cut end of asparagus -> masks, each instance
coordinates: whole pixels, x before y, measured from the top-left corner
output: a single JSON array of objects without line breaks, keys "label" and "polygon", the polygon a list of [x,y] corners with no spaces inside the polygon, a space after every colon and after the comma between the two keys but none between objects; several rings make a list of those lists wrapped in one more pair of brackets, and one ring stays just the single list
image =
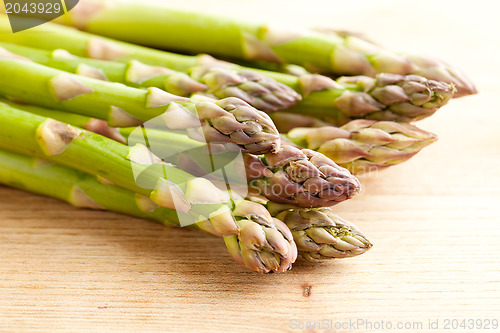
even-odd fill
[{"label": "cut end of asparagus", "polygon": [[76,97],[82,95],[94,92],[94,90],[82,83],[78,80],[72,76],[68,74],[60,74],[51,79],[49,83],[51,89],[54,97],[56,101],[65,101]]},{"label": "cut end of asparagus", "polygon": [[58,155],[64,151],[68,147],[70,143],[80,135],[82,131],[69,125],[49,118],[39,125],[36,131],[36,139],[43,152],[48,156]]},{"label": "cut end of asparagus", "polygon": [[[250,185],[259,191],[263,195],[274,202],[293,204],[303,207],[316,207],[331,206],[350,198],[360,190],[360,182],[344,168],[339,166],[322,154],[308,149],[299,149],[285,144],[276,154],[267,154],[260,161],[254,160],[252,164],[246,164],[247,174]],[[255,168],[258,162],[262,163],[258,169],[263,170],[266,166],[273,175],[267,177],[251,178],[250,175],[260,175],[249,167]]]}]

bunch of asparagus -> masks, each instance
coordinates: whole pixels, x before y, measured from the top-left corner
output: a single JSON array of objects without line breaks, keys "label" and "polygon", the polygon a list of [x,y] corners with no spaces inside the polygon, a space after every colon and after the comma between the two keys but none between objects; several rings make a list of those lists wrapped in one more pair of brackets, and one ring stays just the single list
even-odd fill
[{"label": "bunch of asparagus", "polygon": [[[354,196],[359,191],[360,183],[354,174],[385,168],[405,161],[436,140],[436,135],[417,128],[411,122],[430,116],[454,97],[475,93],[474,85],[457,69],[439,60],[395,53],[354,34],[332,31],[282,32],[268,26],[131,2],[84,0],[57,21],[80,30],[53,23],[38,25],[35,18],[15,18],[34,28],[12,34],[7,16],[0,16],[0,121],[0,183],[63,200],[77,207],[108,210],[157,221],[166,225],[190,226],[223,238],[231,257],[240,264],[260,273],[281,272],[289,270],[299,254],[309,261],[357,256],[373,246],[355,226],[335,215],[331,207]],[[255,67],[245,67],[212,57],[221,56]],[[172,53],[165,50],[204,53],[196,56]]]}]

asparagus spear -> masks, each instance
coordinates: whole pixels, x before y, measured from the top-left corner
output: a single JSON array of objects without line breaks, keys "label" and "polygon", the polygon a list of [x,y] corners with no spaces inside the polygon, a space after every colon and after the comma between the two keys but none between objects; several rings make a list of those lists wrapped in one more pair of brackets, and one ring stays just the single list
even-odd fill
[{"label": "asparagus spear", "polygon": [[[287,112],[316,117],[331,123],[341,125],[353,119],[361,118],[368,119],[411,122],[425,118],[433,114],[450,100],[455,90],[453,86],[445,83],[431,80],[415,75],[401,75],[382,73],[373,78],[365,76],[356,76],[342,77],[333,82],[338,87],[317,92],[301,103],[287,110]],[[328,100],[332,105],[323,103]]]},{"label": "asparagus spear", "polygon": [[248,198],[250,200],[264,205],[273,216],[283,221],[291,231],[299,252],[306,260],[313,262],[320,262],[325,259],[344,258],[353,257],[364,253],[370,249],[372,245],[364,235],[354,226],[333,213],[333,209],[329,207],[313,208],[303,208],[287,204],[281,204],[270,201],[263,197],[251,192]]},{"label": "asparagus spear", "polygon": [[[106,121],[99,119],[77,114],[67,112],[59,110],[49,109],[33,105],[26,104],[19,101],[15,101],[0,97],[0,105],[4,104],[20,110],[48,118],[51,118],[67,124],[93,132],[125,144],[128,142],[121,132],[121,128],[110,127]],[[135,128],[129,128],[123,133],[131,133]]]},{"label": "asparagus spear", "polygon": [[[190,223],[193,218],[216,216],[221,216],[221,211],[225,209],[230,200],[228,194],[220,190],[207,180],[195,177],[169,164],[163,162],[153,155],[143,146],[137,145],[131,148],[115,141],[87,131],[79,129],[52,119],[36,115],[13,108],[5,104],[0,104],[0,122],[2,126],[0,133],[0,148],[62,164],[101,178],[102,181],[109,182],[146,196],[160,206],[179,210],[179,217],[184,219]],[[226,217],[227,223],[233,223],[233,220]]]},{"label": "asparagus spear", "polygon": [[[64,48],[73,54],[85,57],[126,62],[137,60],[149,65],[168,67],[176,70],[189,72],[196,68],[210,68],[224,68],[268,77],[287,85],[301,94],[304,99],[293,108],[293,112],[328,118],[329,122],[341,125],[354,118],[378,117],[379,120],[395,120],[414,121],[430,115],[449,101],[455,89],[450,85],[429,81],[414,77],[407,78],[401,77],[394,82],[387,82],[391,86],[400,83],[400,87],[386,88],[377,86],[385,95],[380,94],[372,96],[370,92],[380,80],[373,82],[364,78],[358,78],[359,82],[346,83],[347,87],[323,76],[306,74],[298,76],[254,69],[250,71],[236,65],[218,61],[206,55],[190,57],[147,48],[103,38],[50,23],[24,31],[12,34],[8,25],[8,19],[0,17],[0,36],[0,40],[49,50]],[[409,91],[400,91],[405,82]],[[420,98],[412,99],[415,93],[419,93]],[[427,102],[422,94],[428,96]]]},{"label": "asparagus spear", "polygon": [[175,95],[186,96],[198,92],[204,92],[212,94],[218,98],[237,97],[259,109],[268,112],[285,109],[296,103],[302,97],[292,89],[267,77],[259,75],[247,70],[236,70],[215,62],[208,63],[194,67],[189,70],[190,75],[163,67],[147,65],[135,60],[125,63],[77,57],[62,49],[50,51],[7,43],[0,43],[0,53],[4,50],[29,59],[39,64],[77,74],[107,81],[118,82],[134,87],[157,87]]},{"label": "asparagus spear", "polygon": [[[359,181],[345,169],[337,165],[322,154],[308,149],[298,149],[286,144],[275,154],[270,153],[258,157],[250,154],[244,154],[242,158],[245,162],[246,176],[252,187],[256,188],[265,196],[271,200],[306,207],[316,207],[333,205],[350,198],[358,191],[360,186]],[[140,131],[125,128],[120,131],[120,140],[127,140],[129,145],[141,144],[145,145],[149,142],[152,152],[160,152],[163,160],[174,164],[196,176],[205,176],[210,172],[225,166],[235,158],[233,154],[219,156],[220,152],[207,151],[211,154],[207,158],[205,146],[179,133],[175,133],[148,128],[144,128]],[[11,105],[24,110],[56,119],[61,119],[61,111],[22,105],[9,101]],[[86,120],[79,116],[75,124],[87,124],[92,122],[91,117]],[[230,183],[241,186],[239,178]],[[73,121],[68,116],[63,114],[64,120]],[[236,170],[237,176],[241,173]],[[104,132],[108,130],[99,129]]]},{"label": "asparagus spear", "polygon": [[[17,55],[5,54],[0,59],[0,68],[3,78],[0,82],[0,94],[30,103],[77,113],[107,120],[110,125],[118,127],[136,126],[154,118],[170,129],[189,129],[194,136],[210,142],[231,142],[240,146],[245,152],[262,153],[278,149],[280,140],[279,135],[273,123],[266,114],[253,108],[242,100],[233,97],[213,102],[203,101],[199,102],[167,93],[157,88],[150,88],[143,90],[72,74],[27,61],[16,59]],[[29,87],[26,86],[26,81],[30,83]]]},{"label": "asparagus spear", "polygon": [[96,2],[95,0],[81,0],[77,7],[59,19],[61,23],[78,27],[83,30],[126,41],[158,48],[164,48],[197,53],[201,52],[242,59],[282,63],[284,62],[301,65],[315,72],[329,72],[338,75],[373,75],[384,72],[400,74],[421,74],[437,80],[455,84],[461,96],[475,93],[476,89],[467,77],[455,68],[441,61],[423,57],[407,57],[380,47],[353,35],[345,36],[333,32],[325,33],[303,29],[294,29],[250,22],[245,22],[235,18],[225,18],[202,13],[170,9],[156,4],[146,4],[137,2],[117,1]]},{"label": "asparagus spear", "polygon": [[[65,201],[77,207],[96,209],[104,209],[156,221],[166,225],[180,225],[176,210],[159,207],[148,198],[116,186],[99,183],[95,178],[85,173],[57,164],[48,164],[31,157],[25,156],[0,149],[0,183]],[[297,255],[297,251],[291,233],[283,222],[271,216],[267,210],[259,204],[244,200],[238,200],[232,206],[231,211],[235,219],[232,227],[221,223],[222,219],[203,220],[195,225],[198,229],[223,237],[231,256],[239,263],[259,273],[282,272],[290,269]]]},{"label": "asparagus spear", "polygon": [[281,220],[288,226],[291,231],[299,252],[306,260],[313,262],[319,262],[325,259],[344,258],[353,257],[364,253],[370,249],[372,245],[368,240],[355,226],[334,214],[331,208],[327,207],[312,209],[306,209],[293,206],[280,204],[270,202],[266,205],[272,215]]},{"label": "asparagus spear", "polygon": [[385,121],[359,120],[354,120],[341,127],[326,126],[317,128],[295,128],[285,136],[296,145],[317,151],[323,154],[355,174],[377,170],[401,163],[411,158],[422,149],[437,140],[437,136],[410,124]]},{"label": "asparagus spear", "polygon": [[[362,62],[364,57],[373,69],[367,67],[361,72],[356,70],[355,74],[365,74],[369,71],[384,71],[384,66],[390,66],[390,59],[393,58],[401,64],[406,63],[409,68],[413,68],[412,74],[420,75],[433,80],[452,83],[457,87],[457,92],[453,97],[459,97],[477,93],[476,87],[470,79],[458,68],[438,58],[427,55],[410,54],[401,52],[393,52],[374,42],[362,34],[350,31],[343,31],[322,28],[324,29],[315,29],[329,38],[339,39],[343,40],[343,47]],[[339,66],[341,70],[348,71],[354,69],[350,67],[343,67],[341,62]],[[378,59],[372,59],[373,55],[379,55]],[[398,70],[401,75],[402,71]]]},{"label": "asparagus spear", "polygon": [[359,181],[344,168],[340,167],[331,160],[322,154],[308,149],[300,149],[284,144],[276,154],[266,154],[260,157],[253,155],[245,154],[245,162],[246,172],[250,187],[255,189],[261,194],[270,200],[279,203],[294,204],[301,207],[316,207],[331,206],[350,198],[357,193],[360,187]]},{"label": "asparagus spear", "polygon": [[[283,142],[302,148],[310,149],[325,155],[340,166],[347,169],[354,174],[358,174],[377,170],[401,163],[411,158],[424,148],[437,140],[436,135],[409,124],[385,121],[360,120],[352,121],[342,127],[326,126],[319,122],[320,127],[297,127],[282,135]],[[77,115],[68,115],[60,111],[22,105],[0,98],[0,101],[33,113],[49,117],[102,134],[121,142],[127,142],[128,137],[134,133],[135,128],[124,128],[119,131],[99,122],[98,120]],[[170,162],[181,165],[183,169],[197,172],[200,163],[196,163],[191,157],[196,159],[197,151],[192,149],[201,148],[203,144],[190,140],[181,134],[170,133],[153,129],[145,129],[151,146],[156,148],[160,151],[171,151],[168,146],[173,145],[177,147],[184,153],[193,150],[187,160],[173,157]],[[252,174],[253,170],[249,169],[247,173]],[[250,177],[250,181],[256,182],[254,178]],[[277,121],[277,127],[283,126]],[[268,161],[263,157],[264,165]],[[218,163],[224,163],[223,159]],[[195,165],[196,169],[190,169]]]}]

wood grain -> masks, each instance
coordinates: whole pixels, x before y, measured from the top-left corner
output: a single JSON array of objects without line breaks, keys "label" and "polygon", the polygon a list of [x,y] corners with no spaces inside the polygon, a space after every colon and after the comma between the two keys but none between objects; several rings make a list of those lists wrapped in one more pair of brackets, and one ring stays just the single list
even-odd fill
[{"label": "wood grain", "polygon": [[[465,68],[477,83],[480,94],[453,101],[431,118],[418,123],[421,127],[439,134],[440,140],[407,163],[363,179],[364,194],[337,207],[337,212],[363,229],[375,246],[371,251],[355,259],[332,261],[316,266],[300,259],[289,273],[261,276],[233,263],[220,239],[193,230],[166,228],[150,222],[111,213],[75,209],[57,201],[0,186],[0,332],[55,331],[248,331],[252,329],[260,332],[293,331],[293,322],[368,320],[372,322],[423,322],[421,332],[430,331],[427,321],[440,319],[441,330],[445,319],[500,319],[500,144],[498,90],[498,33],[500,25],[490,9],[480,6],[469,8],[454,2],[420,1],[418,8],[409,8],[412,2],[390,1],[364,3],[363,10],[351,4],[339,9],[340,1],[309,1],[281,7],[285,2],[258,1],[245,5],[222,0],[209,6],[200,1],[185,1],[182,6],[202,4],[210,10],[247,17],[259,14],[259,18],[289,23],[293,20],[306,25],[319,25],[360,30],[394,48],[437,54]],[[350,326],[330,332],[384,331]],[[262,12],[264,2],[270,11]],[[317,326],[313,331],[324,331]]]}]

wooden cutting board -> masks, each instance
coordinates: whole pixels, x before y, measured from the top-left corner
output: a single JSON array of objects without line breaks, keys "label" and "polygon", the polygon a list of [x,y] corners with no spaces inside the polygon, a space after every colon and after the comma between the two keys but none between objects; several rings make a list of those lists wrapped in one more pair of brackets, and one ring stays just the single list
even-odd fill
[{"label": "wooden cutting board", "polygon": [[418,126],[439,134],[440,140],[407,163],[362,179],[364,194],[339,206],[336,211],[364,231],[374,244],[374,248],[360,257],[314,265],[300,259],[287,274],[259,275],[234,264],[220,239],[193,230],[166,228],[154,223],[111,213],[76,209],[58,201],[0,186],[0,332],[52,331],[249,331],[295,331],[301,328],[330,332],[381,331],[390,324],[393,331],[402,324],[422,332],[437,327],[444,331],[468,331],[460,327],[450,330],[464,319],[500,320],[500,143],[498,93],[499,24],[492,14],[498,11],[480,6],[468,8],[452,1],[414,3],[398,1],[366,2],[345,5],[339,1],[309,1],[298,4],[258,0],[245,5],[226,0],[214,2],[186,1],[181,6],[197,5],[210,11],[288,23],[329,26],[359,30],[393,48],[437,54],[465,68],[477,84],[481,94],[453,101],[431,118],[420,122]]}]

